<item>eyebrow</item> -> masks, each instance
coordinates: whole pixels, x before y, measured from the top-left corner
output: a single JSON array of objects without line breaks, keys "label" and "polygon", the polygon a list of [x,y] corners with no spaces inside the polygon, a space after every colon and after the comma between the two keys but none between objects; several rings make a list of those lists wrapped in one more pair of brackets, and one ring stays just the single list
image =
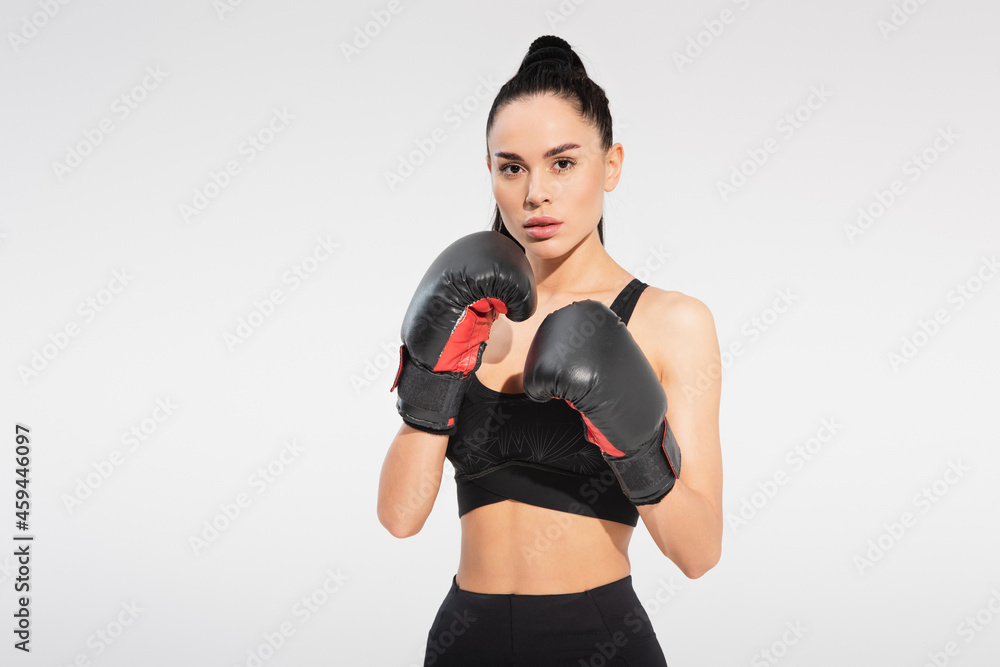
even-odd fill
[{"label": "eyebrow", "polygon": [[[580,148],[580,145],[575,143],[565,143],[550,149],[543,154],[543,160],[560,153],[573,149]],[[500,151],[494,153],[494,157],[512,160],[523,161],[525,160],[519,155],[515,153]]]}]

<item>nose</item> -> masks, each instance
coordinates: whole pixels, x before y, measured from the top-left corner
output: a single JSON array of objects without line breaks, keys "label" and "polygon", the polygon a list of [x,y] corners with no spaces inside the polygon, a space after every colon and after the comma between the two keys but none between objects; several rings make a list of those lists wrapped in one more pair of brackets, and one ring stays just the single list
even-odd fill
[{"label": "nose", "polygon": [[530,177],[528,191],[526,198],[526,203],[532,207],[537,208],[545,204],[550,204],[552,195],[550,185],[546,182],[544,174],[537,172]]}]

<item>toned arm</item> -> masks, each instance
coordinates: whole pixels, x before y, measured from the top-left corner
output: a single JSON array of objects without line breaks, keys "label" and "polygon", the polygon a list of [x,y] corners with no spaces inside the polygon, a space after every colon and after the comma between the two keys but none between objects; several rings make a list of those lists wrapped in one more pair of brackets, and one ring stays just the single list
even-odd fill
[{"label": "toned arm", "polygon": [[443,465],[449,436],[431,434],[411,427],[404,422],[391,443],[383,463],[379,483],[377,512],[380,523],[394,536],[400,538],[410,537],[420,531],[430,513],[437,495],[443,474]]},{"label": "toned arm", "polygon": [[651,338],[654,348],[648,352],[667,396],[668,406],[667,418],[681,451],[681,473],[673,489],[658,504],[638,506],[641,518],[663,554],[669,558],[690,578],[699,577],[716,565],[720,559],[723,527],[722,508],[722,462],[719,429],[719,412],[721,392],[721,368],[718,340],[712,313],[701,301],[678,292],[658,292],[647,306],[651,325],[660,333]]}]

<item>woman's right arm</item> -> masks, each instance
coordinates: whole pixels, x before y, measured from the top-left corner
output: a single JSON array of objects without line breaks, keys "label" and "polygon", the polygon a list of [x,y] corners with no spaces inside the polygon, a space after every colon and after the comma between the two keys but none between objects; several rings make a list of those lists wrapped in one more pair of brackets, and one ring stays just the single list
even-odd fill
[{"label": "woman's right arm", "polygon": [[420,281],[405,314],[401,331],[400,366],[391,389],[397,391],[396,408],[404,422],[391,444],[383,464],[379,485],[377,513],[381,524],[395,537],[406,538],[420,531],[430,513],[440,486],[449,436],[434,431],[454,431],[458,413],[472,373],[479,367],[492,324],[500,312],[514,321],[525,321],[536,308],[536,291],[531,267],[524,253],[514,241],[492,230],[471,233],[450,244],[436,259]]},{"label": "woman's right arm", "polygon": [[379,483],[377,512],[380,523],[396,538],[405,538],[414,535],[420,531],[430,513],[437,495],[443,474],[443,467],[449,436],[432,434],[412,427],[403,423],[392,442],[384,460]]}]

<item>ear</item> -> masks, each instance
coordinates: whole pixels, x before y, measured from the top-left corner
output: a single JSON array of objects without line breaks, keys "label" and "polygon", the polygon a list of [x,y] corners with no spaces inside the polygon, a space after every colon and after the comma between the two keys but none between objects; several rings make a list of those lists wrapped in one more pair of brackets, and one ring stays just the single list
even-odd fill
[{"label": "ear", "polygon": [[488,172],[492,173],[491,162],[489,154],[488,153],[485,157]]},{"label": "ear", "polygon": [[624,150],[621,143],[616,143],[608,150],[605,160],[606,178],[604,186],[604,190],[608,192],[612,191],[617,185],[620,178],[623,164],[624,154]]}]

